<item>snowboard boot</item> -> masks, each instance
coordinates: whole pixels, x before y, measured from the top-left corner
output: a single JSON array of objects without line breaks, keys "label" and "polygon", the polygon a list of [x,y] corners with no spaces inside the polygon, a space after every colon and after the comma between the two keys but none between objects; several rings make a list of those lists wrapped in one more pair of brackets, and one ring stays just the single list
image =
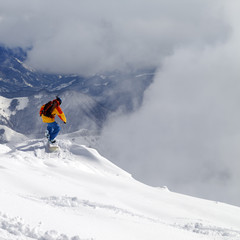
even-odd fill
[{"label": "snowboard boot", "polygon": [[50,143],[52,144],[56,143],[56,140],[54,138],[53,140],[49,140]]}]

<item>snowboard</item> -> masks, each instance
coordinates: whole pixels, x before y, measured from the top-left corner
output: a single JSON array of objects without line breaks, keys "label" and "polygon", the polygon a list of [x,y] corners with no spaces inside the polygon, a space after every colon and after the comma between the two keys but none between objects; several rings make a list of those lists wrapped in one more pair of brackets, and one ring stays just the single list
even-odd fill
[{"label": "snowboard", "polygon": [[56,144],[53,144],[48,141],[47,144],[47,148],[49,152],[54,152],[59,150],[59,146],[55,143]]}]

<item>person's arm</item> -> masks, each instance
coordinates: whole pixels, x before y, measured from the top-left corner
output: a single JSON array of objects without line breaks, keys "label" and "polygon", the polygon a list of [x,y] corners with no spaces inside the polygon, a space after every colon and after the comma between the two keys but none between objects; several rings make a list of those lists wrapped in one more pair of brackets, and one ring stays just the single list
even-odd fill
[{"label": "person's arm", "polygon": [[61,106],[57,106],[56,108],[58,117],[65,123],[67,122],[65,115],[60,107]]},{"label": "person's arm", "polygon": [[40,109],[39,115],[42,116],[43,113],[42,113],[45,105],[43,105]]}]

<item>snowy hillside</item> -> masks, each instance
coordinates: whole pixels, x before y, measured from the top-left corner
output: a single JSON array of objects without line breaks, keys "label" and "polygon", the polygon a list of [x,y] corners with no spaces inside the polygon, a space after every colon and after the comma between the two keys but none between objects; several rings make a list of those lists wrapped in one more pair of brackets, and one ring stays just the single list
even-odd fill
[{"label": "snowy hillside", "polygon": [[44,139],[25,140],[17,144],[8,143],[0,145],[0,240],[28,240],[32,239],[45,240],[129,240],[146,240],[153,239],[176,240],[214,239],[219,240],[240,240],[240,208],[221,203],[199,199],[170,192],[166,187],[160,188],[153,188],[136,181],[126,172],[122,170],[103,157],[95,150],[70,141],[67,136],[61,136],[59,142],[60,150],[50,154],[45,147]]}]

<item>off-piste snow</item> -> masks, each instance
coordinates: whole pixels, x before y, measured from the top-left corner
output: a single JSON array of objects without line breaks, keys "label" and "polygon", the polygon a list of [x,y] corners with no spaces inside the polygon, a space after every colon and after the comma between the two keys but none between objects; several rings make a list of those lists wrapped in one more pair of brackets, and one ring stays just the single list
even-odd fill
[{"label": "off-piste snow", "polygon": [[60,149],[55,152],[47,152],[45,139],[28,139],[19,135],[15,135],[19,141],[11,141],[5,144],[0,144],[0,240],[7,240],[100,240],[147,240],[152,239],[175,240],[240,240],[240,208],[222,203],[200,199],[171,192],[165,187],[154,188],[143,184],[132,178],[130,174],[119,168],[103,157],[94,149],[85,146],[72,140],[66,135],[59,136],[58,144]]}]

